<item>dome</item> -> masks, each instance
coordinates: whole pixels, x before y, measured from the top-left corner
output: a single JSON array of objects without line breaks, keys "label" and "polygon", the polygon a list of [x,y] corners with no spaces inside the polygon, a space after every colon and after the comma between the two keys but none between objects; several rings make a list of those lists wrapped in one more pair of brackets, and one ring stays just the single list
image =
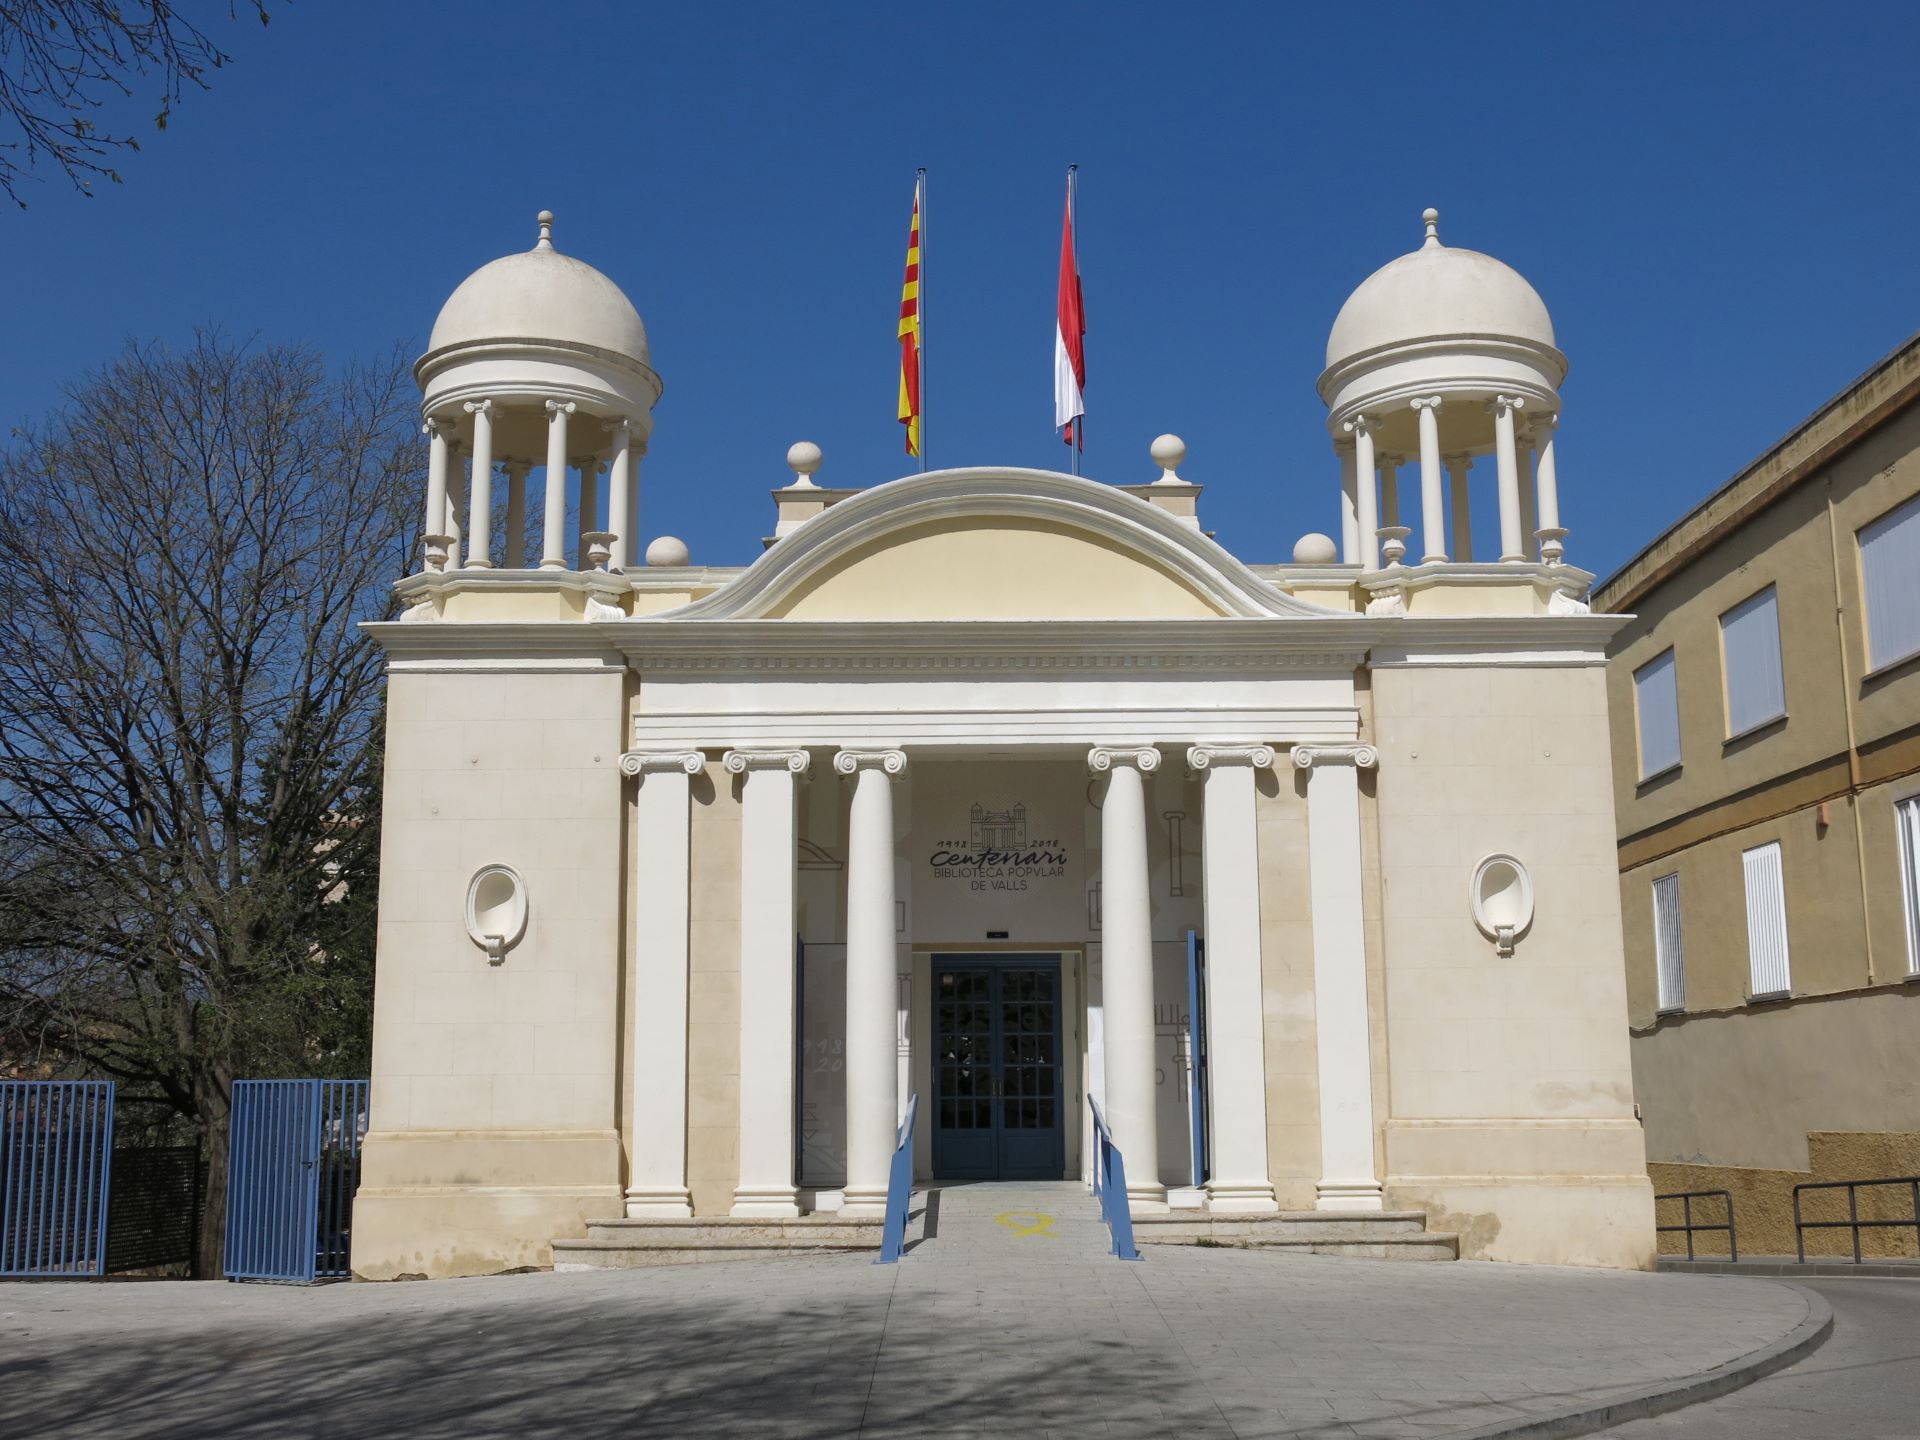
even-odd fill
[{"label": "dome", "polygon": [[427,352],[431,355],[449,347],[511,339],[524,339],[586,345],[650,365],[649,342],[639,314],[620,288],[595,268],[552,247],[552,212],[540,213],[541,237],[532,249],[495,260],[471,274],[442,306],[432,330]]},{"label": "dome", "polygon": [[1551,349],[1556,346],[1551,320],[1541,297],[1521,275],[1503,262],[1477,251],[1445,246],[1437,236],[1438,212],[1426,210],[1427,238],[1422,248],[1393,260],[1373,273],[1350,296],[1335,319],[1327,344],[1326,363],[1329,369],[1355,355],[1382,347],[1445,336],[1490,335],[1532,342]]}]

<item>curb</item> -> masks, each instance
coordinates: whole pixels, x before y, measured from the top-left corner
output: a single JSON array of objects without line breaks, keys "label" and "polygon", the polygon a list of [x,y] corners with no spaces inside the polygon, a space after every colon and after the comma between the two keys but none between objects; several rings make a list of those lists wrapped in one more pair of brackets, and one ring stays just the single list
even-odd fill
[{"label": "curb", "polygon": [[1697,1375],[1622,1392],[1604,1400],[1583,1402],[1560,1412],[1458,1433],[1451,1440],[1564,1440],[1635,1420],[1662,1414],[1735,1391],[1800,1360],[1820,1347],[1832,1333],[1833,1313],[1825,1297],[1796,1285],[1790,1287],[1805,1299],[1809,1311],[1801,1323],[1780,1340]]}]

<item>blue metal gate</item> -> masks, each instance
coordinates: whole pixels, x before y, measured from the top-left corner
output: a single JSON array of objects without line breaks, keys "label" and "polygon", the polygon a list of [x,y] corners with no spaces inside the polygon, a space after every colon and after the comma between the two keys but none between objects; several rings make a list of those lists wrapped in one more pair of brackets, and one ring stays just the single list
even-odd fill
[{"label": "blue metal gate", "polygon": [[224,1273],[228,1279],[311,1283],[317,1279],[346,1277],[349,1273],[352,1198],[358,1182],[361,1143],[367,1127],[368,1082],[361,1080],[275,1080],[234,1082],[230,1137]]},{"label": "blue metal gate", "polygon": [[1191,1152],[1191,1184],[1196,1187],[1204,1185],[1210,1174],[1207,1138],[1208,1061],[1206,1013],[1205,940],[1190,929],[1188,936],[1189,1062]]},{"label": "blue metal gate", "polygon": [[96,1277],[104,1274],[115,1089],[112,1081],[0,1082],[0,1277]]}]

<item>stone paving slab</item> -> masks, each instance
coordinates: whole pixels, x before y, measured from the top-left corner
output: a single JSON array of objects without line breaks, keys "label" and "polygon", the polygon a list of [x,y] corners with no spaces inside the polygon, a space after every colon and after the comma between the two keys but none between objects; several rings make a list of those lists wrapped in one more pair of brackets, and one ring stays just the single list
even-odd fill
[{"label": "stone paving slab", "polygon": [[950,1188],[922,1203],[904,1263],[877,1267],[865,1256],[802,1257],[707,1266],[307,1289],[213,1284],[0,1284],[0,1436],[859,1436],[1370,1437],[1461,1436],[1557,1413],[1603,1395],[1673,1381],[1765,1348],[1808,1319],[1810,1296],[1769,1280],[1477,1264],[1426,1265],[1158,1246],[1137,1264],[1112,1260],[1095,1210],[1075,1186]]}]

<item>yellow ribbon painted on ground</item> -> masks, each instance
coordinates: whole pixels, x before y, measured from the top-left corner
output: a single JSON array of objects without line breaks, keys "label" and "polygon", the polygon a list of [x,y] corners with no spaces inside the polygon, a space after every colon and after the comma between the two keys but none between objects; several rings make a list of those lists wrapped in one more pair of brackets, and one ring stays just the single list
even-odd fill
[{"label": "yellow ribbon painted on ground", "polygon": [[1040,1212],[1005,1212],[995,1216],[995,1222],[1013,1231],[1017,1237],[1022,1237],[1047,1234],[1054,1222],[1055,1217]]}]

